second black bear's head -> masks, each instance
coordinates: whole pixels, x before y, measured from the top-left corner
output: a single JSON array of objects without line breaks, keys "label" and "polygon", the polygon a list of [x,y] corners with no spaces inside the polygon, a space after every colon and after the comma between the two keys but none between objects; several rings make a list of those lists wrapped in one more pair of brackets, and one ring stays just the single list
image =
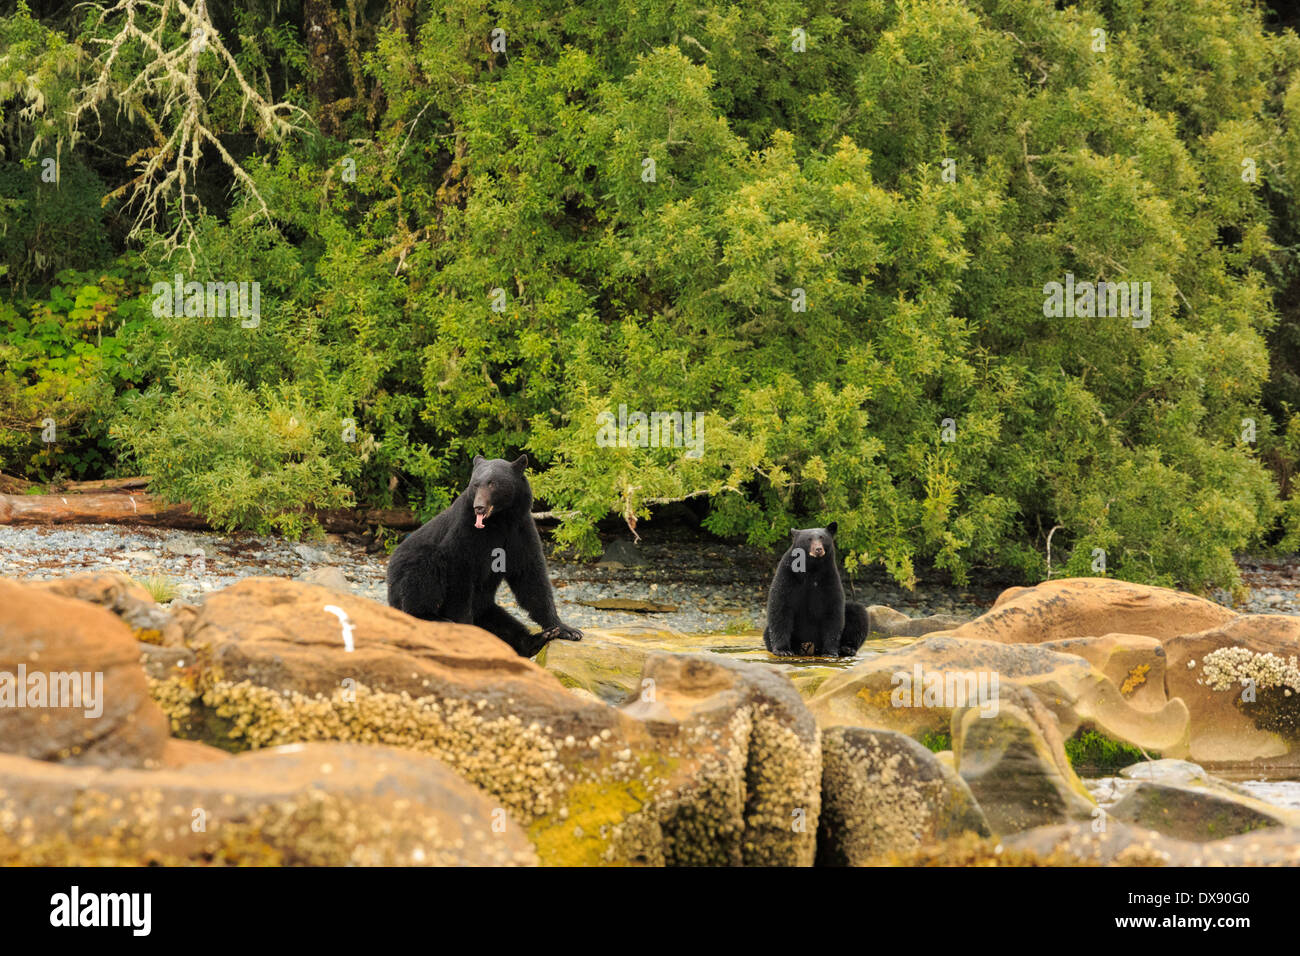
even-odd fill
[{"label": "second black bear's head", "polygon": [[511,463],[501,459],[486,459],[481,456],[475,456],[468,492],[475,517],[475,528],[484,528],[486,520],[493,514],[511,511],[521,507],[530,510],[532,501],[531,489],[524,475],[528,462],[527,455],[521,455]]},{"label": "second black bear's head", "polygon": [[835,566],[836,558],[833,539],[837,531],[837,522],[832,521],[826,528],[791,529],[792,541],[790,552],[792,559],[792,568],[798,570],[798,559],[802,553],[803,558],[815,565],[820,564],[828,559],[831,566]]}]

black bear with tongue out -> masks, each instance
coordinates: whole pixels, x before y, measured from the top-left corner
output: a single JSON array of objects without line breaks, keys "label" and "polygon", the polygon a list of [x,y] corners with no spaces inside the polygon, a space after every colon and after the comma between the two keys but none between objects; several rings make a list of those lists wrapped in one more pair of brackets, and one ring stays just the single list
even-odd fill
[{"label": "black bear with tongue out", "polygon": [[862,605],[845,601],[833,540],[838,524],[832,521],[826,528],[792,529],[792,545],[782,557],[770,586],[764,642],[770,652],[779,656],[853,656],[868,634],[868,613]]},{"label": "black bear with tongue out", "polygon": [[[405,539],[392,553],[387,568],[388,604],[421,619],[473,624],[495,634],[526,658],[535,655],[552,639],[581,640],[582,632],[562,623],[557,616],[541,540],[532,517],[532,490],[524,474],[529,459],[524,454],[512,462],[475,456],[470,484],[447,508]],[[494,601],[501,581],[508,583],[520,606],[543,630],[536,634]]]}]

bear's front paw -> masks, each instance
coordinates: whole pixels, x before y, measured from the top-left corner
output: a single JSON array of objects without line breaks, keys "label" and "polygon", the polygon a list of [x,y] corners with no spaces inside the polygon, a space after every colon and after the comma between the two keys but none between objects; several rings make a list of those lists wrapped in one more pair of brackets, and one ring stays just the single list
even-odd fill
[{"label": "bear's front paw", "polygon": [[770,652],[777,656],[787,657],[788,656],[795,656],[794,651],[787,648],[774,648]]},{"label": "bear's front paw", "polygon": [[543,636],[548,640],[558,640],[581,641],[583,637],[583,633],[578,629],[563,624],[559,624],[543,632]]}]

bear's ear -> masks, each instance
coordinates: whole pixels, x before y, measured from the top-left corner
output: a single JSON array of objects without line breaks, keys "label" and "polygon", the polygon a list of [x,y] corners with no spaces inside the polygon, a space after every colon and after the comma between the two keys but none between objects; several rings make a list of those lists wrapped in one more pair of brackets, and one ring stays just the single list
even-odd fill
[{"label": "bear's ear", "polygon": [[800,529],[794,528],[792,526],[791,531],[791,536],[793,537],[798,534],[798,533]]},{"label": "bear's ear", "polygon": [[480,455],[475,455],[472,462],[473,467],[477,468],[481,464],[485,461],[484,457]]},{"label": "bear's ear", "polygon": [[528,456],[526,454],[522,454],[510,464],[517,473],[522,474],[529,464]]},{"label": "bear's ear", "polygon": [[833,537],[837,532],[838,526],[837,521],[832,521],[827,525],[826,529]]}]

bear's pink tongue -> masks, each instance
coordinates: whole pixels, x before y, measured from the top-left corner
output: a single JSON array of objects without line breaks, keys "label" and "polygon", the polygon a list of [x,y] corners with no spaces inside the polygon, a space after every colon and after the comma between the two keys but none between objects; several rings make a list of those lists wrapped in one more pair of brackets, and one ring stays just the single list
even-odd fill
[{"label": "bear's pink tongue", "polygon": [[476,528],[480,529],[484,528],[484,515],[480,514],[476,514],[476,522],[475,524]]}]

